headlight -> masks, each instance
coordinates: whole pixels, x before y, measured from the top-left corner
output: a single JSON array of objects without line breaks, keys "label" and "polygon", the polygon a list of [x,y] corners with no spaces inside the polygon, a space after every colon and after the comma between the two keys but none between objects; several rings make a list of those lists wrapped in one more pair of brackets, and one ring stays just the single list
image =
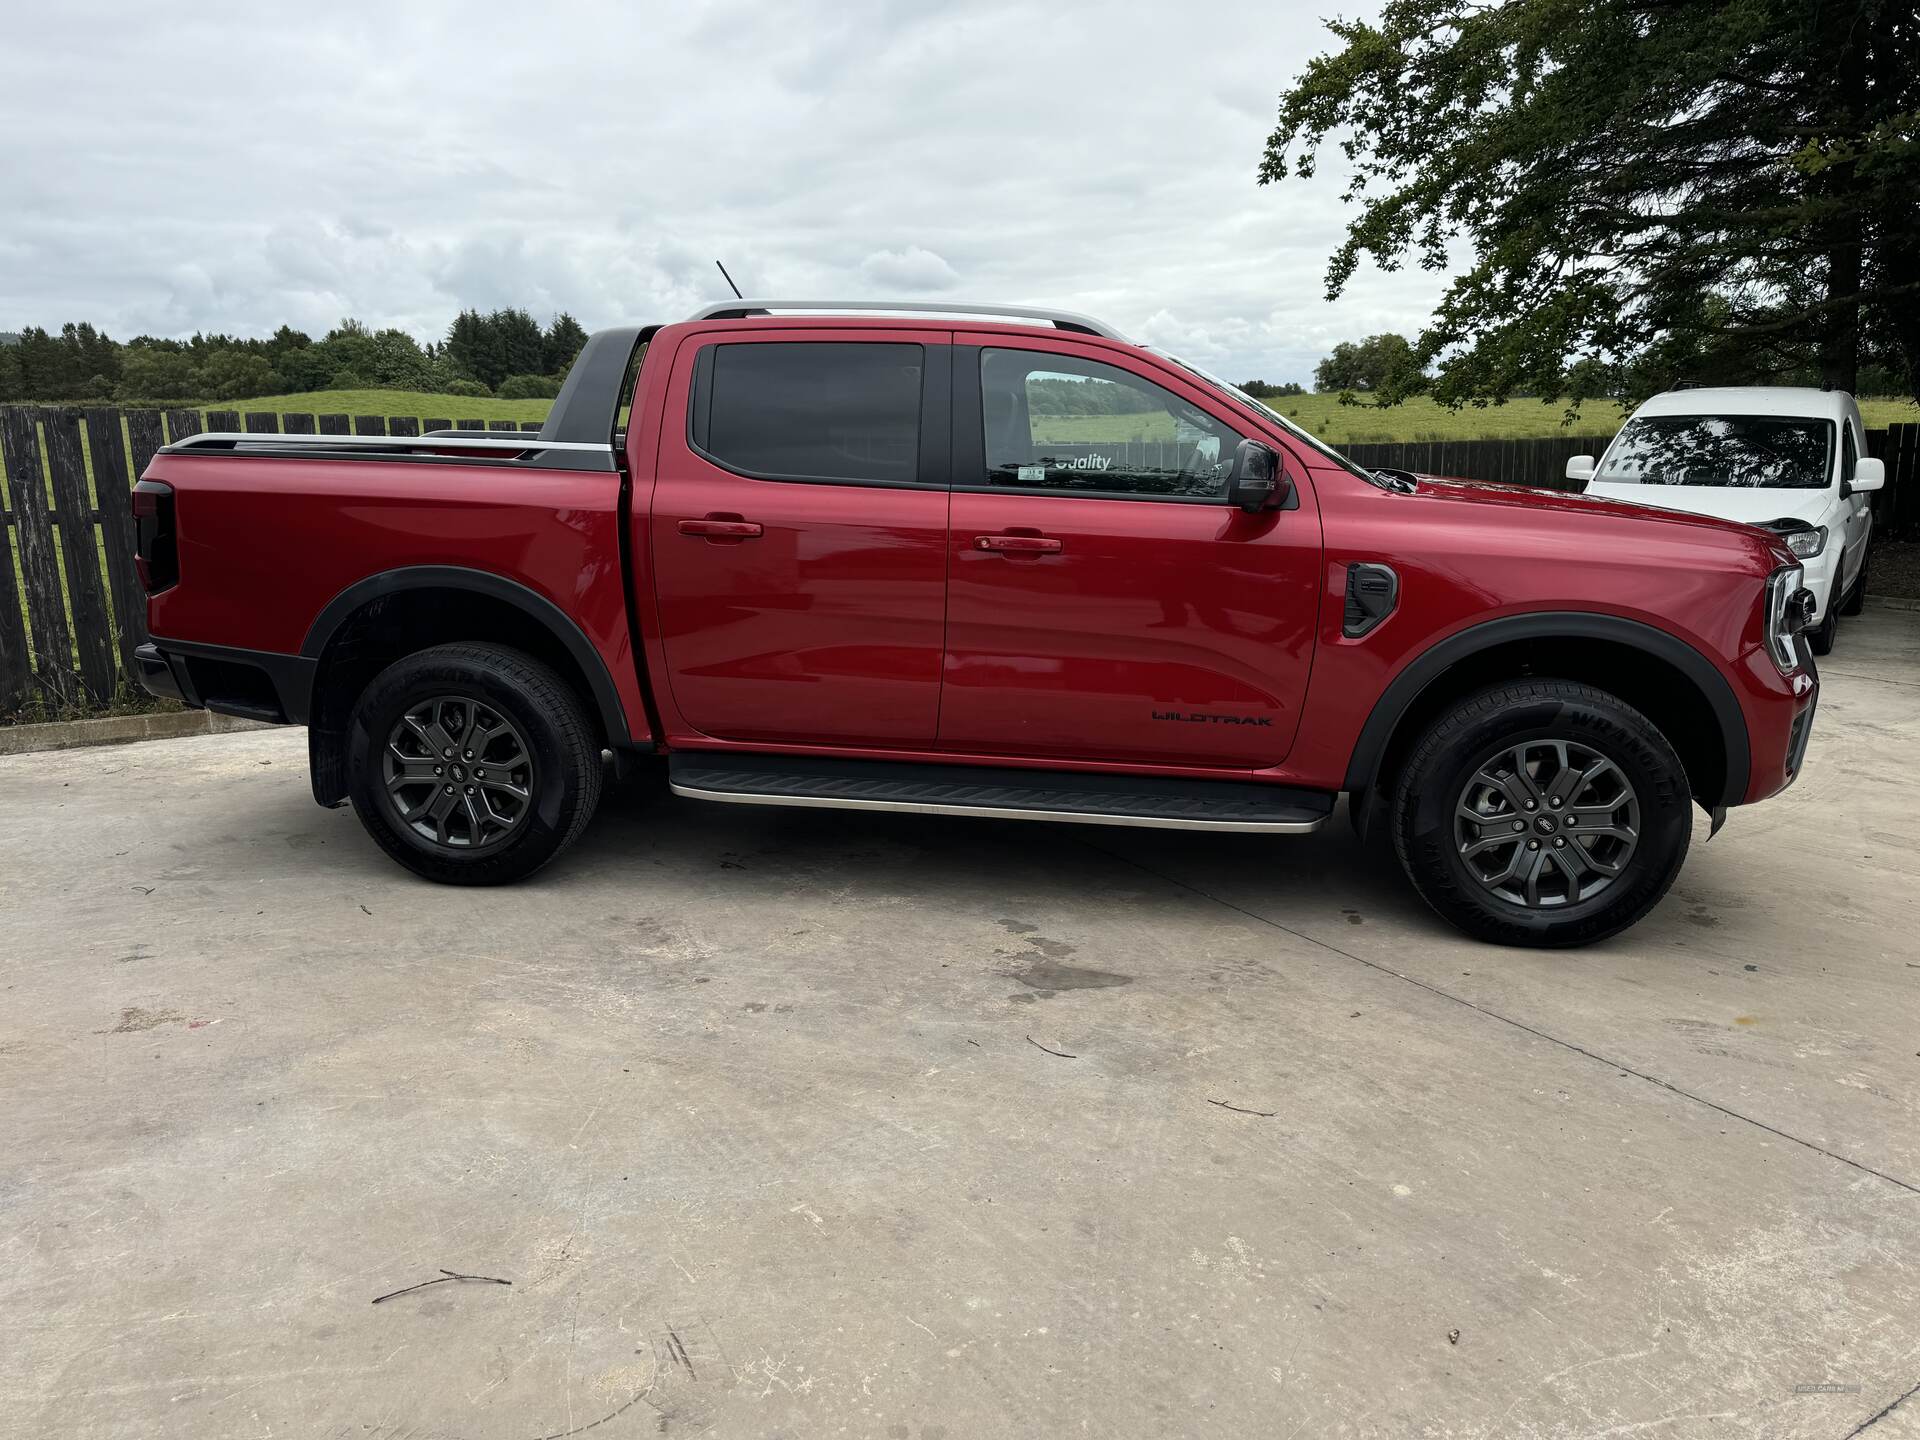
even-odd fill
[{"label": "headlight", "polygon": [[1775,531],[1795,557],[1805,560],[1816,557],[1822,553],[1828,534],[1826,526],[1806,526],[1790,529],[1785,528],[1785,522],[1776,522]]},{"label": "headlight", "polygon": [[1777,668],[1784,674],[1789,674],[1800,665],[1796,636],[1806,617],[1804,602],[1795,603],[1796,594],[1802,591],[1803,569],[1798,565],[1779,568],[1767,581],[1764,599],[1766,622],[1766,643]]}]

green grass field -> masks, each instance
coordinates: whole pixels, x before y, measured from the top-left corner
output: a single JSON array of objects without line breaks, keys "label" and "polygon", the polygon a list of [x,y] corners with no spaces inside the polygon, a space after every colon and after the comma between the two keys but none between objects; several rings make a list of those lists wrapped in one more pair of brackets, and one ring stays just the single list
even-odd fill
[{"label": "green grass field", "polygon": [[509,400],[384,389],[318,391],[231,401],[208,401],[178,408],[237,410],[242,413],[378,415],[392,417],[498,420],[544,420],[552,402],[548,400]]},{"label": "green grass field", "polygon": [[[1318,438],[1335,445],[1351,443],[1611,435],[1620,423],[1621,411],[1612,403],[1588,402],[1570,427],[1562,424],[1565,406],[1559,401],[1517,400],[1506,404],[1450,410],[1424,398],[1385,408],[1341,404],[1333,394],[1276,397],[1274,407]],[[236,401],[202,402],[196,408],[253,412],[403,416],[426,418],[543,421],[552,401],[475,398],[408,391],[371,389],[322,391]],[[1171,434],[1147,433],[1146,416],[1062,417],[1058,440],[1092,443],[1171,438]],[[1920,423],[1920,404],[1890,399],[1862,400],[1863,416],[1868,428],[1883,428],[1891,423]]]}]

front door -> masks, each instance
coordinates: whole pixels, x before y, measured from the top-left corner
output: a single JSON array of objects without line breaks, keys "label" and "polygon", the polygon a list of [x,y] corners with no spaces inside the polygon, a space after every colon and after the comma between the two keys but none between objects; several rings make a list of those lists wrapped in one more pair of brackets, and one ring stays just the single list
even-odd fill
[{"label": "front door", "polygon": [[[680,346],[667,396],[651,510],[650,559],[671,701],[685,727],[724,740],[925,748],[936,736],[943,635],[947,520],[945,405],[950,350],[944,333],[803,330],[697,335]],[[931,408],[933,434],[921,422],[928,389],[941,403]]]},{"label": "front door", "polygon": [[1254,769],[1279,763],[1291,746],[1311,660],[1320,572],[1319,522],[1311,493],[1297,493],[1289,508],[1249,515],[1224,503],[1228,470],[1240,439],[1232,405],[1178,376],[1130,363],[1094,346],[962,335],[954,350],[954,463],[946,667],[938,738],[946,750],[1104,761]]}]

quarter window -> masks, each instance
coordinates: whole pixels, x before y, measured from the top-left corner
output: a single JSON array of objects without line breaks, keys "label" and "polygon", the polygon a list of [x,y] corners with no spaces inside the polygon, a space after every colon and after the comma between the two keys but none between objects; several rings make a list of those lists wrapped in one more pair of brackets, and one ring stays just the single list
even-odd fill
[{"label": "quarter window", "polygon": [[924,355],[920,345],[892,343],[717,343],[703,352],[696,373],[691,421],[694,448],[726,468],[755,477],[878,484],[912,484],[917,475]]},{"label": "quarter window", "polygon": [[989,487],[1127,496],[1204,499],[1222,499],[1239,435],[1166,389],[1119,368],[1066,355],[990,348],[980,351],[985,470],[981,483]]}]

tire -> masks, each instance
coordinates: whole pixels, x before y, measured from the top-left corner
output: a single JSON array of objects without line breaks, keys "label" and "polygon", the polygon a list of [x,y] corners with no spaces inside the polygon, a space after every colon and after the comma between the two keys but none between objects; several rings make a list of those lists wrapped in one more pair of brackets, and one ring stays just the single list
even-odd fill
[{"label": "tire", "polygon": [[367,687],[355,705],[348,740],[349,790],[355,810],[368,833],[388,855],[423,878],[446,884],[491,885],[520,881],[555,858],[577,838],[596,810],[603,782],[600,742],[580,696],[554,669],[519,651],[489,644],[461,643],[416,652],[386,667]]},{"label": "tire", "polygon": [[1810,647],[1815,655],[1822,656],[1830,653],[1836,641],[1838,625],[1843,608],[1843,598],[1840,576],[1837,572],[1830,588],[1824,619],[1818,627],[1806,632]]},{"label": "tire", "polygon": [[[1691,836],[1691,795],[1683,765],[1663,734],[1640,712],[1609,693],[1570,680],[1532,679],[1504,684],[1467,696],[1437,717],[1416,743],[1398,778],[1392,799],[1391,830],[1395,851],[1417,891],[1440,915],[1471,937],[1496,943],[1542,947],[1572,947],[1604,939],[1636,923],[1666,894],[1685,859]],[[1514,868],[1520,876],[1495,884],[1487,875]],[[1489,786],[1482,777],[1509,774],[1503,783]],[[1525,828],[1506,840],[1515,823]],[[1552,782],[1563,773],[1565,790]]]},{"label": "tire", "polygon": [[1872,552],[1870,548],[1862,558],[1860,569],[1853,589],[1847,593],[1840,613],[1847,616],[1854,616],[1862,613],[1868,589],[1869,569]]}]

